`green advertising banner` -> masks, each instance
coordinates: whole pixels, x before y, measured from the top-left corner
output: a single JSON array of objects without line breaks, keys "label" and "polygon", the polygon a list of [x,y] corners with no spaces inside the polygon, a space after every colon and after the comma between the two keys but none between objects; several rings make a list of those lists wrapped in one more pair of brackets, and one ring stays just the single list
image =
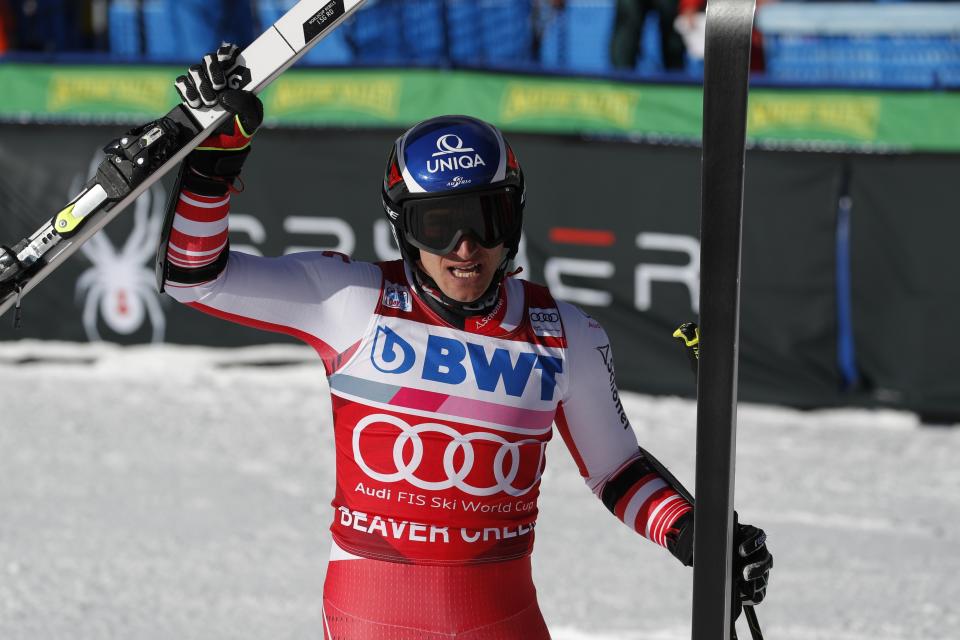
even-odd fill
[{"label": "green advertising banner", "polygon": [[[319,127],[402,127],[439,113],[466,113],[494,122],[508,131],[621,137],[652,142],[696,144],[701,134],[702,89],[692,85],[656,85],[613,81],[442,70],[330,70],[306,69],[289,71],[263,94],[269,125]],[[960,151],[960,94],[945,92],[762,88],[751,90],[748,129],[751,146],[816,150],[913,151],[952,152]],[[9,63],[0,65],[0,81],[6,89],[0,108],[0,120],[11,122],[99,122],[140,123],[164,113],[177,102],[171,82],[181,69],[155,66],[65,66]]]}]

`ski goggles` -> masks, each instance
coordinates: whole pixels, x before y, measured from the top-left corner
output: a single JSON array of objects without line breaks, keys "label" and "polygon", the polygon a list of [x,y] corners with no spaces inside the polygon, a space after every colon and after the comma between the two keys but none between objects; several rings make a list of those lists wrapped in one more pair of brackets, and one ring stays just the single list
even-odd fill
[{"label": "ski goggles", "polygon": [[504,243],[516,234],[521,225],[521,208],[515,187],[508,187],[497,191],[477,192],[408,200],[403,203],[401,213],[405,239],[413,246],[433,254],[443,255],[454,251],[463,237],[470,236],[484,248],[491,248]]}]

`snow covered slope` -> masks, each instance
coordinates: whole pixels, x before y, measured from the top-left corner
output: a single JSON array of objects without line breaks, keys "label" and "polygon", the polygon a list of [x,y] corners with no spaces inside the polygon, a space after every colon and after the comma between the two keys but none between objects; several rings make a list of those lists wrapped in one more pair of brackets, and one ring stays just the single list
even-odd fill
[{"label": "snow covered slope", "polygon": [[[310,350],[286,346],[224,351],[178,347],[119,347],[38,343],[6,343],[0,351],[0,639],[320,639],[320,602],[328,545],[334,470],[329,402],[322,369]],[[960,430],[919,427],[912,414],[859,411],[797,411],[748,405],[739,410],[737,501],[741,519],[766,528],[776,560],[769,600],[757,610],[769,639],[825,640],[955,639],[960,631]],[[534,562],[541,606],[557,640],[676,639],[689,638],[691,574],[663,550],[637,537],[612,517],[585,487],[559,438],[549,447]],[[624,404],[642,442],[692,486],[695,407],[691,401],[625,394]]]}]

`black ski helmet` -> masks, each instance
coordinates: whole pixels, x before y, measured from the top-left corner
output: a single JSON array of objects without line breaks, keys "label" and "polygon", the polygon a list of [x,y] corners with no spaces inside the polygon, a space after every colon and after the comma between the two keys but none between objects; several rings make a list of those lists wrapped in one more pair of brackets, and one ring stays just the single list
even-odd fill
[{"label": "black ski helmet", "polygon": [[499,130],[491,124],[469,116],[451,115],[432,118],[415,125],[397,139],[389,155],[382,186],[382,198],[385,211],[404,259],[411,264],[415,264],[421,250],[411,243],[413,208],[432,200],[457,196],[473,196],[484,201],[484,211],[494,210],[494,230],[508,251],[495,282],[502,278],[508,262],[516,256],[521,236],[525,189],[523,173],[511,148]]}]

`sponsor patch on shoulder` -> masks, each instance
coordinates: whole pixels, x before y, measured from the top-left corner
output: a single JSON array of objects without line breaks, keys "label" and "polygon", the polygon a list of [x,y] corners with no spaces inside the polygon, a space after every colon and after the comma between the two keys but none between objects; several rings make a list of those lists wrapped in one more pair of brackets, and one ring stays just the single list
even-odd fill
[{"label": "sponsor patch on shoulder", "polygon": [[408,312],[412,311],[412,300],[409,288],[405,286],[387,282],[384,288],[382,303],[385,307]]},{"label": "sponsor patch on shoulder", "polygon": [[554,308],[531,308],[529,310],[529,316],[535,335],[543,337],[562,337],[563,333],[562,326],[558,309]]}]

